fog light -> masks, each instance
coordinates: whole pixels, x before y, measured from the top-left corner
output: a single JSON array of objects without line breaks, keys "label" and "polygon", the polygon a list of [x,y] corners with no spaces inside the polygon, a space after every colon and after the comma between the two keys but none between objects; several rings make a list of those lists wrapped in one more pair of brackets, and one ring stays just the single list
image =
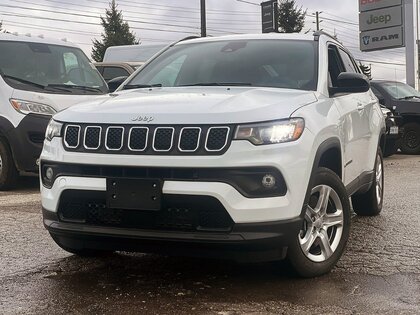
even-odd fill
[{"label": "fog light", "polygon": [[50,167],[49,166],[46,170],[46,171],[45,175],[47,179],[51,181],[53,179],[54,173],[53,169]]},{"label": "fog light", "polygon": [[274,176],[270,174],[266,174],[262,179],[262,184],[265,188],[269,188],[269,189],[274,187],[276,183],[276,180]]}]

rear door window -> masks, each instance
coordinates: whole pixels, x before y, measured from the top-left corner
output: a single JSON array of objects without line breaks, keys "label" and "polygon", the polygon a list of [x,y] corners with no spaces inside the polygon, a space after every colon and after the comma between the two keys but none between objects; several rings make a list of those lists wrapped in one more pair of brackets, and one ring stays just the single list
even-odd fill
[{"label": "rear door window", "polygon": [[107,82],[117,77],[125,76],[129,76],[129,72],[125,69],[123,67],[109,66],[105,66],[103,69],[102,75]]}]

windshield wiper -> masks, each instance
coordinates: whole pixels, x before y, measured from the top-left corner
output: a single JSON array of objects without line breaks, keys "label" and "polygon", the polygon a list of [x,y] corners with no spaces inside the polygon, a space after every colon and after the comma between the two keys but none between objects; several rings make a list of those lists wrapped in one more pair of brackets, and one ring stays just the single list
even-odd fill
[{"label": "windshield wiper", "polygon": [[133,84],[131,85],[126,85],[122,88],[125,90],[133,89],[148,88],[158,87],[162,87],[162,84]]},{"label": "windshield wiper", "polygon": [[408,96],[400,98],[398,99],[401,100],[407,100],[415,98],[419,98],[420,100],[420,96],[412,95],[413,96]]},{"label": "windshield wiper", "polygon": [[46,87],[47,86],[30,81],[17,77],[12,76],[8,75],[3,75],[3,77],[9,79],[25,84],[34,86],[41,89],[45,89]]},{"label": "windshield wiper", "polygon": [[57,88],[61,88],[69,90],[74,89],[89,91],[94,92],[103,92],[100,88],[84,86],[75,85],[65,84],[49,84],[47,87]]},{"label": "windshield wiper", "polygon": [[223,83],[215,82],[210,82],[208,83],[200,83],[190,84],[180,85],[181,87],[196,86],[252,86],[252,84],[251,83],[237,82],[225,82],[227,83],[221,82]]}]

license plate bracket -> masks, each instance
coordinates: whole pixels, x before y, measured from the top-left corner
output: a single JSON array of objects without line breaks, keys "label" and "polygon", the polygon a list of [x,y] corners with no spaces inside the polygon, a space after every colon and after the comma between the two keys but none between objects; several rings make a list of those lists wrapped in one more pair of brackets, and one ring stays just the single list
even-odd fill
[{"label": "license plate bracket", "polygon": [[107,178],[107,207],[111,209],[140,210],[147,210],[158,211],[161,209],[162,197],[162,181],[159,179],[135,179]]}]

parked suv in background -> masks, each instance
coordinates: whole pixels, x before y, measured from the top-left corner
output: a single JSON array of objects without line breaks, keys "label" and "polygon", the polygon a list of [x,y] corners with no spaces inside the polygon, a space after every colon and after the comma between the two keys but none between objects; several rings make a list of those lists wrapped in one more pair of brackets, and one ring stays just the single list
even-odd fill
[{"label": "parked suv in background", "polygon": [[91,65],[88,59],[81,49],[69,42],[26,36],[21,36],[10,34],[0,34],[0,190],[13,188],[18,178],[19,172],[38,172],[37,161],[41,153],[46,127],[53,114],[72,105],[108,93],[106,84],[97,71]]},{"label": "parked suv in background", "polygon": [[378,215],[382,208],[384,182],[382,154],[385,129],[384,117],[377,100],[349,52],[336,39],[316,32],[314,36],[286,34],[249,35],[194,39],[178,42],[151,60],[109,99],[103,102],[95,101],[74,107],[55,115],[48,128],[41,160],[42,201],[44,224],[57,244],[69,252],[84,255],[102,251],[125,250],[231,258],[242,261],[278,260],[287,257],[300,276],[310,277],[320,275],[330,271],[343,253],[350,231],[350,195],[355,212],[362,215]]},{"label": "parked suv in background", "polygon": [[402,152],[406,154],[420,154],[420,93],[410,86],[404,83],[393,81],[371,81],[372,90],[378,98],[380,103],[390,109],[398,113],[399,118],[397,121],[399,127],[403,129],[403,134],[399,146]]}]

